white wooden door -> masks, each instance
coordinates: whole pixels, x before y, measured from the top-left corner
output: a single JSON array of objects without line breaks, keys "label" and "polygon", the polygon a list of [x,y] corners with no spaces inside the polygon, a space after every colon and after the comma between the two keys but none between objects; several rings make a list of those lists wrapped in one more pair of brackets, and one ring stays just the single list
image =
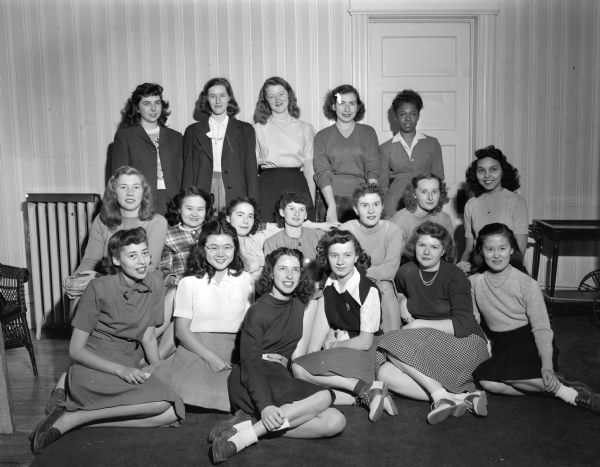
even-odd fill
[{"label": "white wooden door", "polygon": [[385,22],[370,22],[368,28],[368,63],[367,120],[375,129],[381,143],[393,136],[390,123],[391,103],[397,92],[403,89],[413,89],[421,95],[424,105],[417,129],[438,139],[442,147],[446,182],[452,199],[444,209],[452,216],[455,224],[463,222],[456,215],[456,191],[464,181],[466,169],[472,157],[472,103],[473,63],[472,22],[463,19],[449,20],[386,19]]}]

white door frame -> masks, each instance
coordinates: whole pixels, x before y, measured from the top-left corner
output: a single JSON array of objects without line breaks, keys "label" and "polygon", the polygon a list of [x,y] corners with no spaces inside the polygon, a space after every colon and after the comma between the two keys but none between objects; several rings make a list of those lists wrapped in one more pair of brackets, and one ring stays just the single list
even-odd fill
[{"label": "white door frame", "polygon": [[349,13],[351,17],[352,73],[354,86],[363,90],[368,89],[368,25],[372,22],[390,22],[401,19],[447,20],[453,18],[458,20],[471,22],[473,29],[473,47],[472,51],[473,77],[472,92],[473,112],[470,147],[477,148],[494,144],[495,117],[493,100],[495,51],[495,25],[496,17],[500,10],[497,0],[349,0]]}]

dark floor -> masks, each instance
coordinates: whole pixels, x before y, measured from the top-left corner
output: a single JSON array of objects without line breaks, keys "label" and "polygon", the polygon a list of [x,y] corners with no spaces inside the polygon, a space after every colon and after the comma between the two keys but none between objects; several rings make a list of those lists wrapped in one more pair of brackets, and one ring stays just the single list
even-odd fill
[{"label": "dark floor", "polygon": [[[385,416],[376,424],[369,423],[366,410],[356,407],[341,408],[347,419],[346,431],[334,439],[300,440],[280,438],[263,440],[227,461],[229,466],[310,466],[314,465],[381,466],[401,465],[420,466],[483,466],[492,465],[515,466],[583,466],[600,465],[600,449],[597,444],[600,431],[600,416],[568,405],[554,398],[489,396],[489,417],[477,418],[469,414],[432,427],[424,421],[429,408],[427,403],[397,399],[400,414],[396,417]],[[179,428],[135,429],[93,428],[76,430],[66,435],[35,459],[34,466],[61,466],[200,465],[209,465],[207,435],[213,423],[224,418],[222,414],[204,413],[190,409],[186,422]],[[553,321],[557,343],[561,350],[559,357],[560,370],[566,377],[580,379],[600,391],[600,330],[592,326],[585,316],[556,316]]]}]

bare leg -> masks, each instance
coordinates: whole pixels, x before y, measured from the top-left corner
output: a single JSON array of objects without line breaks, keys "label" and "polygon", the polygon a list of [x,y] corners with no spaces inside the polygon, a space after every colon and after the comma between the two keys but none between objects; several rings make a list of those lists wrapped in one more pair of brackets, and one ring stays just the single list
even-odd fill
[{"label": "bare leg", "polygon": [[336,397],[334,404],[337,405],[354,405],[355,401],[355,397],[352,393],[358,382],[359,379],[343,377],[338,375],[324,376],[313,375],[306,370],[301,366],[296,364],[292,364],[292,369],[295,377],[327,387],[342,389],[343,391],[334,390]]},{"label": "bare leg", "polygon": [[424,401],[430,400],[429,394],[412,378],[390,362],[387,362],[381,366],[377,377],[388,384],[389,389],[396,393],[412,399]]},{"label": "bare leg", "polygon": [[382,330],[385,332],[402,328],[401,327],[401,319],[399,303],[392,284],[390,281],[381,281],[377,283],[377,285],[381,293],[382,325]]},{"label": "bare leg", "polygon": [[162,360],[170,356],[174,352],[176,348],[175,343],[174,328],[174,324],[175,323],[171,322],[166,329],[162,335],[159,341],[158,349],[159,353],[159,358]]},{"label": "bare leg", "polygon": [[71,412],[66,412],[52,425],[63,434],[82,425],[107,426],[146,427],[165,425],[174,422],[177,418],[170,403],[166,401],[159,401],[140,404],[114,407],[92,410],[78,410]]},{"label": "bare leg", "polygon": [[[422,388],[426,393],[430,394],[440,389],[443,389],[442,385],[437,381],[425,375],[414,368],[395,358],[389,355],[388,356],[388,360],[395,366],[408,376]],[[399,394],[404,395],[402,387],[399,387]],[[415,386],[409,386],[405,389],[414,390]]]},{"label": "bare leg", "polygon": [[521,396],[525,395],[525,394],[506,382],[500,382],[483,380],[479,382],[482,387],[487,391],[491,393],[506,395],[517,396]]}]

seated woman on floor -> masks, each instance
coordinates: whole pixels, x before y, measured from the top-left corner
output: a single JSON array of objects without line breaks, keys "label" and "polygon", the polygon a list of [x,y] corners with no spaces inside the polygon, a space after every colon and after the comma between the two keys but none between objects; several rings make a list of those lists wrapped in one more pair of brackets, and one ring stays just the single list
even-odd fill
[{"label": "seated woman on floor", "polygon": [[338,434],[345,428],[345,417],[336,409],[330,407],[334,399],[333,393],[325,388],[293,377],[289,369],[289,363],[295,356],[303,353],[312,323],[306,307],[313,293],[313,286],[302,266],[303,260],[301,252],[295,249],[279,248],[267,256],[257,287],[257,293],[262,295],[249,310],[241,332],[241,366],[235,366],[229,378],[229,393],[232,406],[243,411],[242,416],[234,417],[227,423],[220,423],[212,429],[209,438],[214,463],[222,462],[247,447],[257,442],[259,437],[278,435],[294,438],[315,438],[330,437]]},{"label": "seated woman on floor", "polygon": [[[412,235],[417,227],[427,221],[434,222],[443,226],[452,236],[454,232],[454,227],[450,216],[442,210],[444,205],[449,201],[446,184],[441,178],[432,173],[424,172],[413,178],[407,188],[404,194],[404,208],[394,214],[390,220],[394,223],[402,230],[403,236],[402,241],[404,245]],[[403,257],[403,264],[407,262]]]},{"label": "seated woman on floor", "polygon": [[536,281],[526,273],[514,233],[504,224],[494,223],[485,226],[480,230],[476,245],[476,253],[483,259],[479,273],[471,276],[473,304],[477,319],[482,316],[487,327],[486,332],[492,343],[492,357],[477,368],[475,377],[487,392],[509,395],[524,395],[530,393],[544,393],[552,395],[570,404],[600,413],[600,396],[582,382],[569,382],[555,372],[556,354],[553,349],[553,333],[542,294]]},{"label": "seated woman on floor", "polygon": [[[166,216],[169,225],[163,250],[160,265],[167,289],[165,299],[165,322],[163,326],[165,330],[159,344],[159,354],[162,360],[170,355],[175,349],[174,332],[171,320],[175,295],[179,281],[183,278],[191,251],[197,243],[204,220],[212,218],[212,199],[209,194],[198,188],[193,186],[181,190],[168,204]],[[158,334],[162,334],[159,329]]]},{"label": "seated woman on floor", "polygon": [[232,366],[239,358],[236,342],[242,322],[253,299],[254,289],[251,275],[244,271],[235,229],[224,220],[207,222],[202,228],[198,242],[191,253],[185,278],[181,279],[177,288],[173,315],[175,319],[175,333],[180,343],[174,355],[148,369],[152,374],[173,387],[186,404],[225,411],[229,411],[230,407],[227,391],[227,380]]},{"label": "seated woman on floor", "polygon": [[55,406],[45,420],[39,423],[30,437],[32,450],[36,454],[69,431],[81,426],[150,427],[170,425],[185,417],[183,403],[171,388],[138,367],[140,357],[136,350],[141,344],[147,361],[154,363],[159,360],[155,327],[163,323],[164,297],[164,284],[159,272],[150,272],[150,256],[146,234],[143,228],[121,230],[112,235],[108,243],[109,255],[114,268],[113,273],[93,280],[83,294],[78,311],[72,322],[73,331],[68,352],[73,362],[68,371],[66,401]]},{"label": "seated woman on floor", "polygon": [[468,410],[483,417],[487,414],[487,401],[484,392],[476,391],[472,374],[478,365],[489,358],[485,336],[475,319],[470,298],[470,284],[464,273],[453,264],[453,243],[448,231],[441,225],[428,221],[417,228],[408,244],[408,252],[412,256],[414,250],[414,262],[407,263],[399,269],[396,279],[402,318],[406,325],[401,329],[388,332],[380,339],[377,359],[379,379],[387,383],[391,391],[408,398],[426,401],[433,400],[432,408],[426,419],[431,424],[437,424],[452,416],[459,417]]},{"label": "seated woman on floor", "polygon": [[387,385],[375,380],[374,368],[377,343],[376,334],[380,333],[381,317],[380,296],[376,285],[365,276],[370,264],[370,258],[364,251],[355,236],[350,231],[334,229],[322,237],[318,246],[319,262],[329,275],[323,290],[323,298],[318,299],[318,308],[308,350],[310,353],[295,360],[292,366],[295,377],[335,389],[335,405],[351,405],[362,404],[369,408],[369,418],[373,423],[380,418],[384,409],[389,415],[396,415],[397,411],[393,401],[387,397]]}]

